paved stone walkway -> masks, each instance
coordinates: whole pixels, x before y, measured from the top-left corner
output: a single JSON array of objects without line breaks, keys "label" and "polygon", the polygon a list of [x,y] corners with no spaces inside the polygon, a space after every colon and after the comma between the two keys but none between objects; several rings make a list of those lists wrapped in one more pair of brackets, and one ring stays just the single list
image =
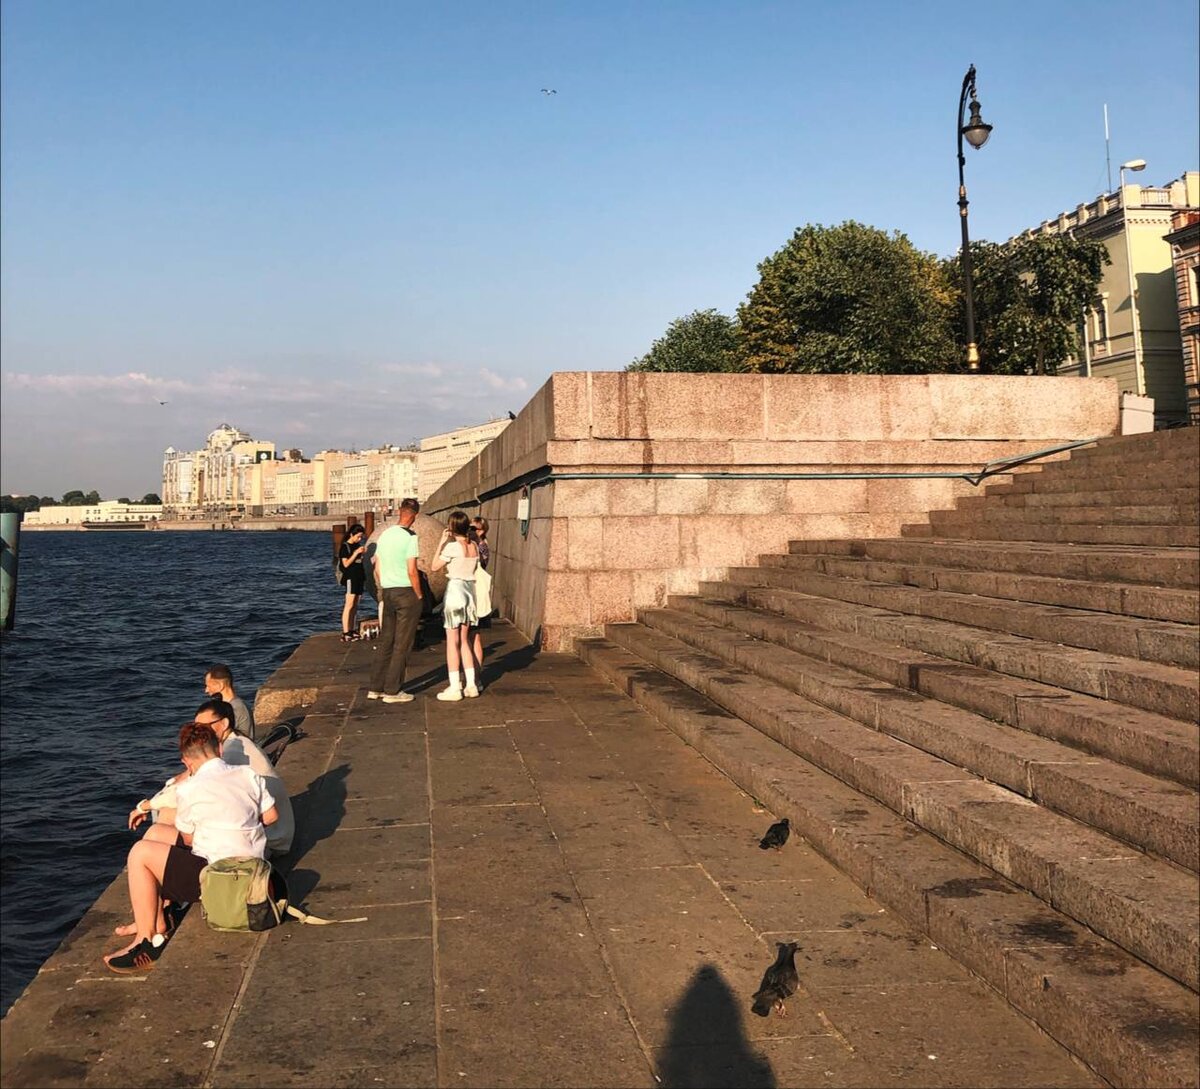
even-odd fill
[{"label": "paved stone walkway", "polygon": [[[1086,1086],[1102,1084],[955,962],[891,916],[801,841],[764,853],[756,841],[773,819],[701,757],[573,657],[534,654],[513,628],[498,623],[487,633],[489,685],[480,699],[451,705],[432,699],[444,676],[440,646],[418,654],[414,668],[421,699],[391,707],[364,699],[372,645],[341,646],[333,636],[309,639],[277,677],[279,686],[313,684],[319,695],[281,766],[294,795],[301,832],[293,853],[292,890],[317,915],[370,917],[366,924],[330,927],[289,925],[264,935],[215,935],[193,914],[146,979],[114,979],[95,964],[124,888],[115,884],[72,937],[65,963],[50,965],[5,1023],[5,1084],[282,1086]],[[801,987],[784,1018],[759,1019],[749,1012],[750,996],[781,939],[798,940]]]}]

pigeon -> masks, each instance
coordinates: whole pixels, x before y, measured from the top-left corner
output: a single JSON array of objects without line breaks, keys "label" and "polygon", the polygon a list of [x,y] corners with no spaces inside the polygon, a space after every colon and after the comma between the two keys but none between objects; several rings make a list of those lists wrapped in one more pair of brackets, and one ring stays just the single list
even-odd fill
[{"label": "pigeon", "polygon": [[764,850],[772,848],[777,850],[782,848],[789,838],[790,830],[789,820],[785,818],[769,827],[759,844],[760,848]]},{"label": "pigeon", "polygon": [[516,416],[510,409],[507,413],[509,420],[516,420]]},{"label": "pigeon", "polygon": [[557,95],[556,89],[542,88],[541,93],[548,96],[551,95]]},{"label": "pigeon", "polygon": [[777,943],[778,954],[774,963],[765,971],[759,990],[753,995],[752,1011],[762,1017],[768,1017],[773,1007],[779,1012],[780,1016],[787,1016],[785,1000],[794,994],[797,989],[799,980],[794,958],[799,943]]}]

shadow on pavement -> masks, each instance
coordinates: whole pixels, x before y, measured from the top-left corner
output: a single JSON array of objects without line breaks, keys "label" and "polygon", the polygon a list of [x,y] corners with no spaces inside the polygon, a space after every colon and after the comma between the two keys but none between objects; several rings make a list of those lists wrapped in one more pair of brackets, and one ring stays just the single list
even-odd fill
[{"label": "shadow on pavement", "polygon": [[741,1014],[734,994],[715,965],[705,964],[697,970],[672,1014],[671,1031],[661,1055],[660,1073],[663,1086],[669,1089],[735,1089],[775,1089],[777,1083],[772,1068],[766,1058],[753,1050],[743,1031]]},{"label": "shadow on pavement", "polygon": [[343,764],[326,772],[305,791],[292,798],[297,827],[292,849],[288,855],[274,861],[287,875],[292,901],[298,904],[317,887],[321,875],[314,870],[297,868],[297,863],[322,840],[334,834],[344,818],[347,793],[346,782],[350,765]]}]

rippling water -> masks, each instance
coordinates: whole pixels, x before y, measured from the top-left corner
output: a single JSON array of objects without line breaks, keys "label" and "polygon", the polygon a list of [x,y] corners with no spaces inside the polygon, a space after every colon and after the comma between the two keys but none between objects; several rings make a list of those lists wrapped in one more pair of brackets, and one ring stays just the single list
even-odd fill
[{"label": "rippling water", "polygon": [[0,1011],[5,1011],[60,941],[121,868],[133,837],[123,825],[132,804],[152,791],[178,762],[172,749],[176,730],[204,699],[203,672],[216,661],[230,664],[239,693],[250,702],[257,688],[308,634],[340,628],[340,592],[330,572],[330,537],[320,532],[111,532],[22,534],[16,626],[0,643],[0,793]]}]

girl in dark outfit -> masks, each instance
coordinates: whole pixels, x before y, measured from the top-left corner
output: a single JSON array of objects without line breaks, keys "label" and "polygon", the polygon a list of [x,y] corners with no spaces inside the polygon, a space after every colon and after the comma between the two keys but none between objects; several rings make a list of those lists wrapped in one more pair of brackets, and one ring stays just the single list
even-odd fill
[{"label": "girl in dark outfit", "polygon": [[357,606],[364,589],[365,580],[364,557],[366,546],[366,533],[364,527],[356,524],[349,527],[338,556],[338,561],[344,573],[344,583],[346,592],[342,615],[342,642],[349,642],[356,638],[354,627],[355,623]]}]

